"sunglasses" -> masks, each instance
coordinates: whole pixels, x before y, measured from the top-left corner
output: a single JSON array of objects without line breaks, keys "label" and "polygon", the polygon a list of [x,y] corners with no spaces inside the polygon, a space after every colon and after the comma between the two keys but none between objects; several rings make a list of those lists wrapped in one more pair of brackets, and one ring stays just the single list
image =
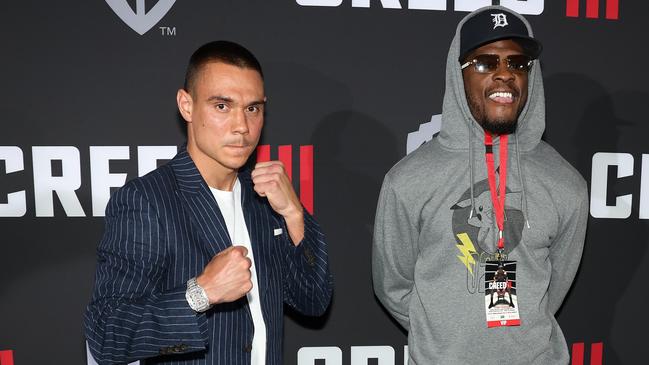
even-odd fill
[{"label": "sunglasses", "polygon": [[[477,73],[486,73],[495,72],[498,68],[501,62],[500,57],[494,54],[482,54],[476,56],[471,60],[461,65],[462,70],[472,64],[473,64]],[[533,63],[533,59],[529,56],[525,55],[511,55],[506,57],[507,69],[513,72],[529,72]]]}]

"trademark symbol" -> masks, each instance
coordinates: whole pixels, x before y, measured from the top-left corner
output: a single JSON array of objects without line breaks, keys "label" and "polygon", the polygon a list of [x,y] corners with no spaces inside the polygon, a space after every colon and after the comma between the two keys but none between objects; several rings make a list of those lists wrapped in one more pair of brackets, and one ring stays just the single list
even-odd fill
[{"label": "trademark symbol", "polygon": [[176,27],[172,27],[162,26],[159,28],[162,36],[176,36],[177,32],[176,31]]}]

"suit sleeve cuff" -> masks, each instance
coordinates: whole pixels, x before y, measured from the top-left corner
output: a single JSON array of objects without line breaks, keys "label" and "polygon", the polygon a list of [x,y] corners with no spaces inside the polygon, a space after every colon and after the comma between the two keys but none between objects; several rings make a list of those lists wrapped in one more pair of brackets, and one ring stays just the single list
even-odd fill
[{"label": "suit sleeve cuff", "polygon": [[158,296],[157,300],[160,306],[168,309],[169,318],[162,317],[160,325],[184,326],[183,331],[187,331],[187,341],[184,341],[186,346],[187,351],[182,352],[190,352],[206,348],[208,341],[208,328],[207,317],[205,313],[196,313],[190,306],[186,299],[186,285],[180,285]]},{"label": "suit sleeve cuff", "polygon": [[[312,216],[304,209],[304,238],[296,245],[294,245],[290,238],[290,235],[285,235],[286,244],[288,252],[288,256],[303,269],[312,269],[316,264],[317,260],[314,251],[318,246],[318,242],[324,242],[324,236],[321,232],[318,224]],[[284,229],[288,231],[284,222]]]}]

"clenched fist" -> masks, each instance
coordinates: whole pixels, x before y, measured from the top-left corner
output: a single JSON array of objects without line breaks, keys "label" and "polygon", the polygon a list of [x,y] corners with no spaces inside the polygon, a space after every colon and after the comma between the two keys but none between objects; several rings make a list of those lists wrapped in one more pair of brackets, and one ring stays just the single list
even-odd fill
[{"label": "clenched fist", "polygon": [[239,246],[232,246],[220,252],[215,256],[212,259],[197,278],[197,283],[204,289],[207,294],[210,304],[217,304],[227,302],[232,302],[242,297],[252,289],[251,270],[252,261],[247,256],[248,251],[245,247]]},{"label": "clenched fist", "polygon": [[295,192],[288,176],[281,161],[269,161],[256,164],[254,169],[251,174],[254,186],[254,190],[262,197],[266,197],[273,210],[284,217],[291,238],[294,244],[297,246],[304,236],[304,220],[302,206]]}]

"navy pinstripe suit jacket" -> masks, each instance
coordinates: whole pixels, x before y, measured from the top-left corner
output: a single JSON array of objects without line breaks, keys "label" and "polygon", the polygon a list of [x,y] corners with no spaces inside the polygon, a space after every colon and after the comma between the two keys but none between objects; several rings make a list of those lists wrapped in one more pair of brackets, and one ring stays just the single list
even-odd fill
[{"label": "navy pinstripe suit jacket", "polygon": [[[228,365],[249,364],[253,327],[246,296],[235,302],[216,305],[205,313],[197,314],[189,306],[185,298],[186,280],[200,274],[213,256],[231,245],[230,237],[215,199],[184,147],[173,160],[145,176],[129,181],[112,196],[106,210],[106,229],[98,248],[98,262],[93,296],[85,315],[86,335],[91,352],[99,364],[112,364],[144,359],[146,364],[215,364]],[[256,263],[262,311],[267,328],[267,364],[282,364],[283,307],[284,303],[307,315],[321,315],[326,309],[330,301],[332,286],[324,237],[314,219],[305,211],[305,237],[297,247],[292,244],[282,217],[275,213],[265,199],[255,194],[249,172],[239,172],[242,189],[242,204]],[[275,235],[277,229],[282,229],[282,234]]]}]

